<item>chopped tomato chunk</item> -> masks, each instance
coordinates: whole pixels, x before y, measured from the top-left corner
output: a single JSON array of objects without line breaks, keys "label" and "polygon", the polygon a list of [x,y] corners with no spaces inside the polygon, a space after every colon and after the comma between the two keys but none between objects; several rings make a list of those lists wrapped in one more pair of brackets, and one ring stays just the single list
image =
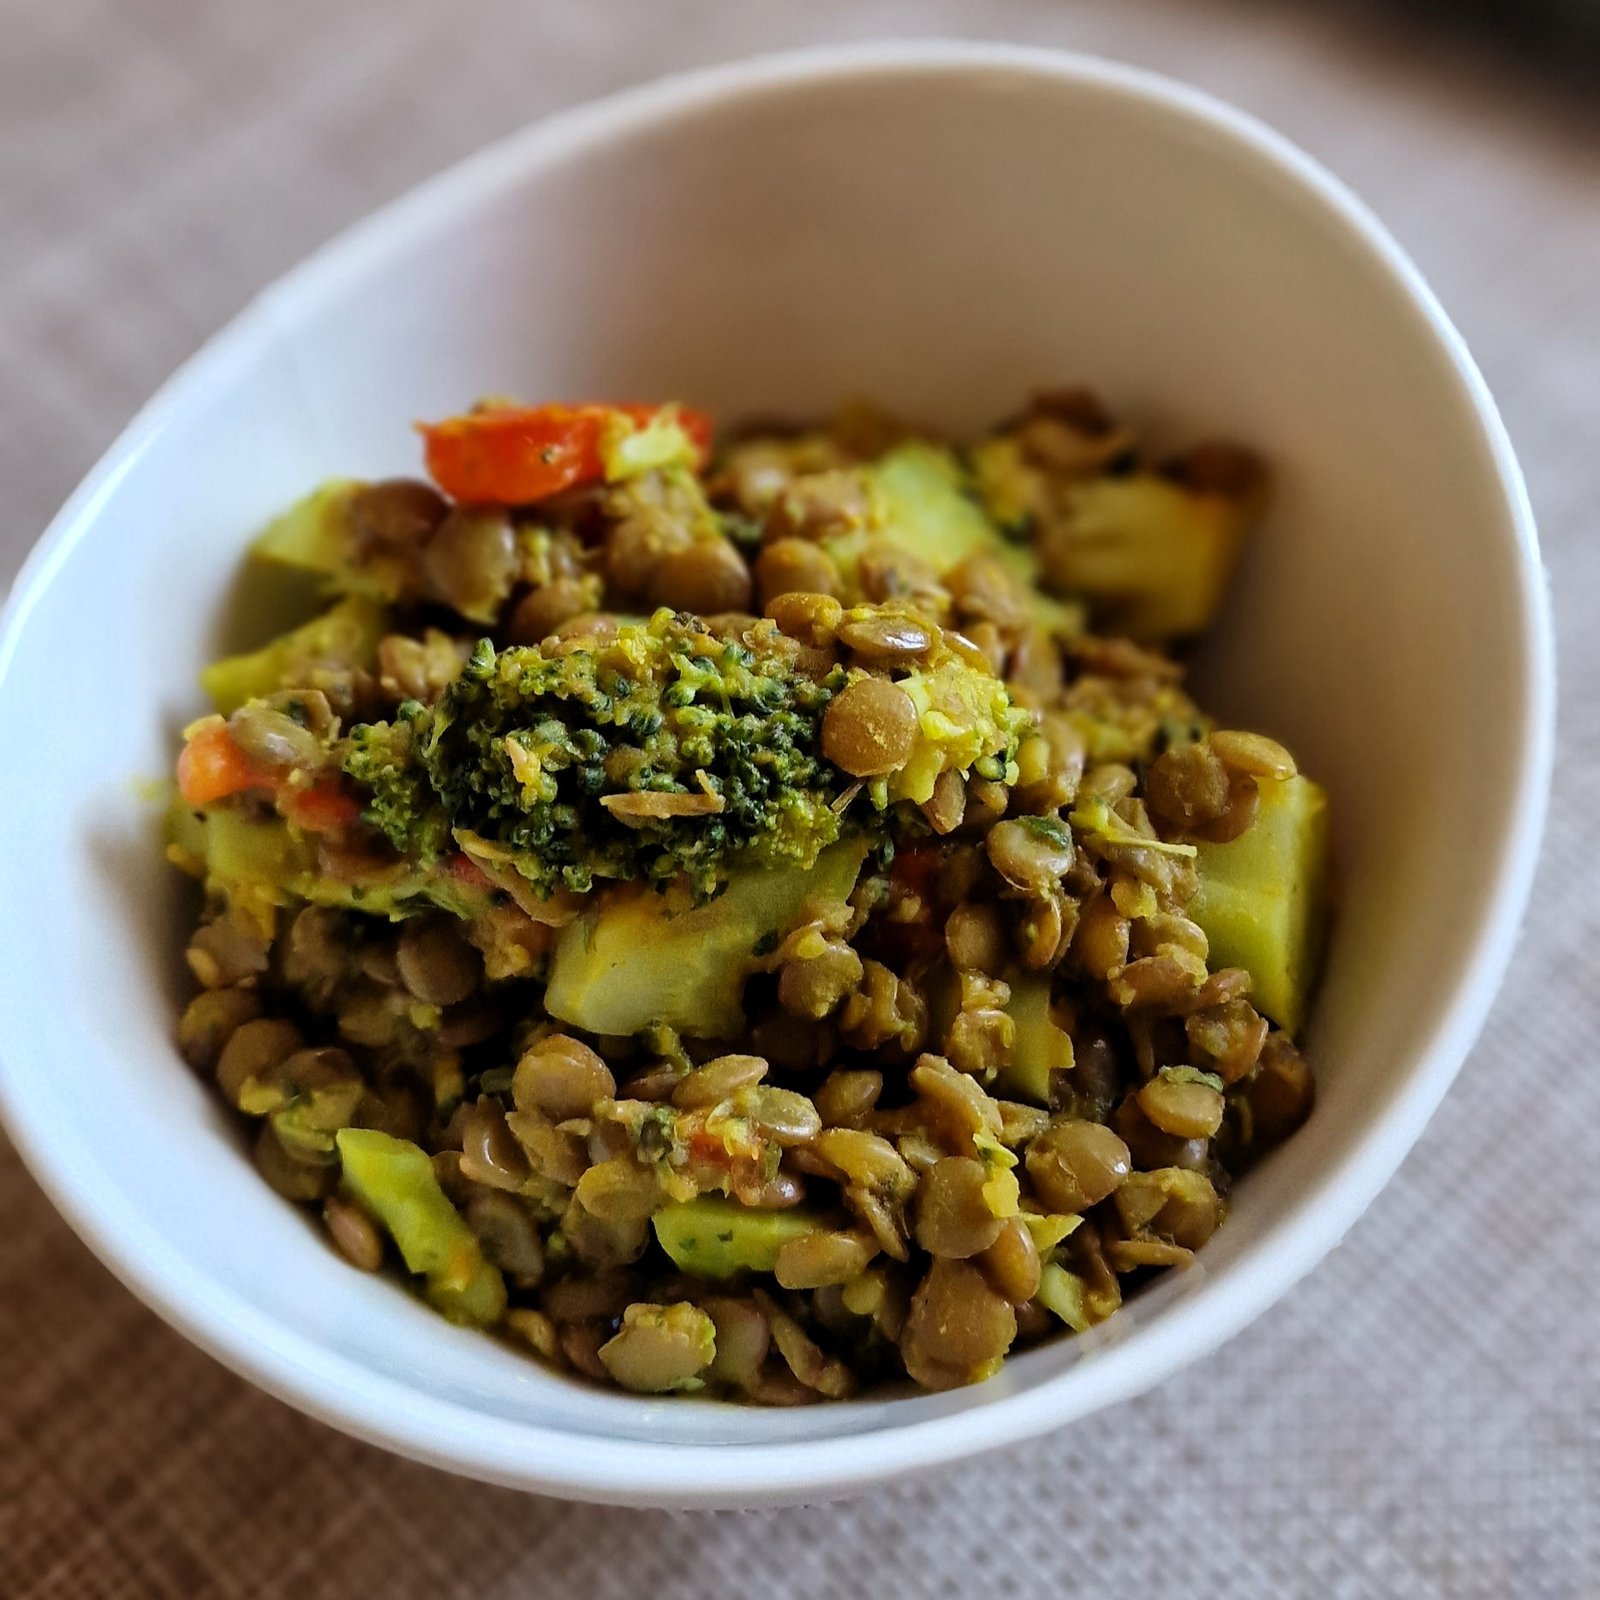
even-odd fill
[{"label": "chopped tomato chunk", "polygon": [[[656,406],[584,404],[494,408],[458,416],[436,424],[421,424],[427,470],[437,485],[456,500],[473,503],[527,504],[604,476],[603,444],[619,413],[641,428],[664,409]],[[710,445],[710,424],[705,414],[678,407],[675,418],[703,456]]]},{"label": "chopped tomato chunk", "polygon": [[359,819],[362,807],[359,799],[337,779],[321,779],[310,788],[298,789],[286,786],[280,793],[280,800],[286,815],[298,826],[308,832],[330,832],[351,826]]},{"label": "chopped tomato chunk", "polygon": [[915,894],[927,904],[932,900],[938,875],[947,853],[941,844],[914,846],[898,850],[890,869],[890,880],[904,891]]},{"label": "chopped tomato chunk", "polygon": [[472,887],[488,889],[494,886],[491,879],[464,853],[457,853],[447,858],[443,864],[443,869],[447,875],[461,883]]}]

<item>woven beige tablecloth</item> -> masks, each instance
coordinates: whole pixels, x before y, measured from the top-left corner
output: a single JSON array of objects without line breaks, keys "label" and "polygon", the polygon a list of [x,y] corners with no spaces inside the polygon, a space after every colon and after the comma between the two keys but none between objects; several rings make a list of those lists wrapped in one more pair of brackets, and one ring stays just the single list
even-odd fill
[{"label": "woven beige tablecloth", "polygon": [[577,1508],[457,1481],[349,1441],[256,1392],[170,1333],[93,1262],[0,1141],[0,1598],[115,1597],[611,1597],[1041,1595],[1574,1597],[1600,1595],[1600,876],[1595,841],[1600,795],[1600,91],[1561,91],[1477,45],[1378,25],[1363,11],[1236,0],[881,0],[730,0],[500,0],[0,0],[0,585],[73,484],[151,388],[255,291],[329,234],[416,180],[545,110],[664,71],[787,44],[918,31],[1003,36],[1089,48],[1186,76],[1273,120],[1364,192],[1409,246],[1474,346],[1519,446],[1542,524],[1560,624],[1565,699],[1554,807],[1530,924],[1486,1033],[1426,1136],[1372,1211],[1325,1266],[1220,1354],[1143,1398],[980,1466],[834,1507],[746,1515],[674,1516]]}]

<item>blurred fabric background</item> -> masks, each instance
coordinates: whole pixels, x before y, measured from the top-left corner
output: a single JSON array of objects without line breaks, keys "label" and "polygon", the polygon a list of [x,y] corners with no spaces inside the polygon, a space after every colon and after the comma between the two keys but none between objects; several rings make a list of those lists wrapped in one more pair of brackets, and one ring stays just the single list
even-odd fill
[{"label": "blurred fabric background", "polygon": [[1366,1219],[1310,1279],[1221,1353],[1150,1394],[1026,1449],[834,1508],[693,1517],[574,1508],[460,1482],[354,1444],[261,1395],[186,1345],[119,1288],[66,1229],[0,1140],[0,1595],[16,1600],[237,1596],[611,1597],[1012,1595],[1447,1596],[1572,1600],[1600,1592],[1600,1275],[1594,1266],[1595,1129],[1600,1127],[1600,886],[1592,835],[1600,800],[1600,544],[1592,529],[1600,499],[1600,88],[1593,70],[1600,9],[1587,0],[1438,3],[1403,24],[1392,5],[1215,0],[639,0],[466,0],[239,0],[0,0],[0,586],[76,481],[155,386],[258,289],[334,232],[429,173],[548,110],[668,71],[787,45],[917,33],[1002,37],[1098,51],[1187,78],[1267,118],[1354,184],[1413,252],[1485,367],[1527,469],[1557,600],[1564,694],[1555,806],[1529,928],[1484,1038],[1421,1144]]}]

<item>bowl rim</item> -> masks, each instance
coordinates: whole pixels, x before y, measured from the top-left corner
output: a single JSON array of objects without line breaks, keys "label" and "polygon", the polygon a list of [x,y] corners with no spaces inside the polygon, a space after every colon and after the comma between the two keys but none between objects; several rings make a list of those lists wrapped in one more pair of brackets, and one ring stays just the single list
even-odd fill
[{"label": "bowl rim", "polygon": [[1507,966],[1531,889],[1548,802],[1554,747],[1554,644],[1535,522],[1520,470],[1498,411],[1464,342],[1410,260],[1372,211],[1328,170],[1266,124],[1206,92],[1148,70],[1075,52],[1003,43],[937,39],[818,47],[762,55],[648,82],[540,119],[413,188],[335,237],[274,282],[169,378],[82,481],[26,559],[0,617],[0,690],[34,606],[131,467],[180,410],[199,403],[274,334],[283,305],[336,292],[347,276],[527,176],[586,149],[708,108],[829,81],[983,72],[1106,90],[1186,119],[1214,139],[1242,147],[1316,197],[1385,270],[1433,330],[1487,442],[1518,548],[1516,597],[1527,657],[1512,820],[1493,870],[1493,889],[1430,1041],[1410,1066],[1391,1104],[1314,1196],[1301,1198],[1232,1269],[1225,1293],[1198,1292],[1137,1333],[1036,1386],[951,1415],[797,1442],[684,1445],[599,1436],[496,1418],[415,1391],[282,1326],[217,1285],[153,1228],[117,1210],[92,1161],[62,1161],[49,1118],[30,1100],[27,1077],[0,1051],[0,1110],[25,1164],[73,1228],[124,1285],[195,1344],[263,1389],[323,1421],[410,1458],[482,1480],[574,1499],[665,1506],[751,1506],[832,1497],[1034,1437],[1148,1388],[1234,1336],[1320,1261],[1369,1205],[1418,1137],[1478,1035]]}]

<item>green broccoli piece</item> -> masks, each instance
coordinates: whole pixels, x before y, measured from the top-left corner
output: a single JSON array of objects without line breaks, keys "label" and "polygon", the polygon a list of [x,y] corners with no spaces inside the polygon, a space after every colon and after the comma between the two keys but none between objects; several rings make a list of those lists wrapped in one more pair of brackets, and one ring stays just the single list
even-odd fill
[{"label": "green broccoli piece", "polygon": [[427,859],[446,848],[452,831],[476,836],[500,853],[537,892],[588,891],[600,880],[623,879],[663,884],[685,876],[701,899],[718,890],[734,857],[756,865],[810,865],[841,833],[837,803],[849,779],[819,755],[821,717],[844,678],[840,670],[819,681],[796,672],[777,642],[748,644],[713,637],[694,617],[661,610],[646,623],[625,625],[613,640],[548,656],[535,647],[495,650],[485,639],[434,709],[408,704],[394,722],[352,728],[341,764],[370,793],[364,816],[402,852]]},{"label": "green broccoli piece", "polygon": [[401,705],[394,723],[357,724],[342,743],[341,764],[344,771],[368,791],[362,819],[382,833],[397,850],[423,865],[432,864],[450,845],[449,820],[437,803],[426,769],[416,756],[419,737],[426,733],[427,712],[420,703],[410,699]]},{"label": "green broccoli piece", "polygon": [[918,713],[918,730],[903,770],[865,786],[864,804],[846,816],[862,785],[822,756],[821,720],[848,677],[841,666],[816,679],[795,669],[790,645],[766,623],[733,640],[714,635],[693,615],[661,610],[647,621],[626,623],[611,637],[552,650],[481,643],[432,709],[409,701],[392,722],[356,725],[342,742],[340,765],[367,792],[363,816],[404,855],[425,867],[459,845],[497,879],[512,870],[539,896],[587,892],[610,880],[665,887],[686,882],[696,904],[716,895],[736,870],[810,869],[843,832],[886,846],[896,817],[906,823],[946,769],[1014,782],[1016,749],[1030,718],[1010,701],[1003,682],[941,644],[900,683]]}]

